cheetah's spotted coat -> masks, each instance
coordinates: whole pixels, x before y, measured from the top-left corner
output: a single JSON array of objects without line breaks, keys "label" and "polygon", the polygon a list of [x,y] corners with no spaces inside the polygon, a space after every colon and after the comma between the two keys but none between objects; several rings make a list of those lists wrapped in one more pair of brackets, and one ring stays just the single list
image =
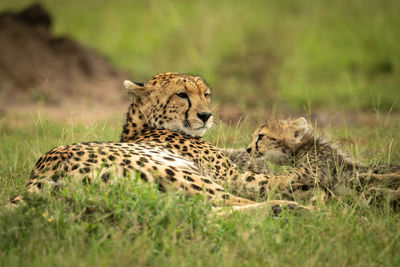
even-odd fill
[{"label": "cheetah's spotted coat", "polygon": [[[150,182],[156,180],[162,190],[181,189],[189,195],[203,194],[215,205],[226,204],[239,207],[260,207],[254,200],[265,195],[278,184],[282,190],[290,190],[293,181],[284,179],[277,181],[266,176],[250,172],[241,173],[238,168],[215,147],[200,138],[212,124],[212,115],[210,111],[210,89],[201,77],[174,73],[164,73],[156,76],[145,84],[126,82],[124,84],[133,101],[129,108],[120,143],[112,142],[93,142],[76,144],[54,148],[41,157],[34,168],[28,186],[28,191],[37,192],[46,186],[58,186],[70,179],[86,183],[98,178],[107,183],[111,176],[128,176],[140,171],[142,180]],[[270,201],[263,204],[267,206],[283,205],[292,209],[298,205],[294,202]],[[239,196],[233,195],[224,189],[226,185]]]}]

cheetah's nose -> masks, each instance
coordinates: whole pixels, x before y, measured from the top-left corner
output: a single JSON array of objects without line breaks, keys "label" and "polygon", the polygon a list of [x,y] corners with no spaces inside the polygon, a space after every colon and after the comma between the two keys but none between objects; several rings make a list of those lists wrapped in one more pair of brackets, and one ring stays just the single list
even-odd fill
[{"label": "cheetah's nose", "polygon": [[200,112],[202,113],[197,113],[197,115],[203,122],[204,124],[212,115],[212,113],[206,112]]},{"label": "cheetah's nose", "polygon": [[248,147],[246,150],[250,155],[252,148]]}]

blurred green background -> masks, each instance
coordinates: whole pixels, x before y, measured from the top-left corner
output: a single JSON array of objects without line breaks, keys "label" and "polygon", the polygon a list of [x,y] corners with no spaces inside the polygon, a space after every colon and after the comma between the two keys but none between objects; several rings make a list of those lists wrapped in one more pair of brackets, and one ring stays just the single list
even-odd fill
[{"label": "blurred green background", "polygon": [[[45,0],[40,2],[50,11],[54,20],[53,30],[58,35],[69,35],[78,41],[103,53],[118,67],[128,69],[136,81],[145,81],[156,73],[170,71],[197,73],[205,77],[213,88],[213,98],[219,103],[236,103],[245,110],[261,110],[272,106],[292,110],[316,109],[333,110],[361,110],[400,111],[400,14],[400,1],[395,0],[379,1],[344,0],[332,1],[311,0],[267,1],[218,1],[148,0],[138,1],[117,0],[111,1]],[[0,10],[19,10],[34,2],[24,0],[10,1],[0,0]]]}]

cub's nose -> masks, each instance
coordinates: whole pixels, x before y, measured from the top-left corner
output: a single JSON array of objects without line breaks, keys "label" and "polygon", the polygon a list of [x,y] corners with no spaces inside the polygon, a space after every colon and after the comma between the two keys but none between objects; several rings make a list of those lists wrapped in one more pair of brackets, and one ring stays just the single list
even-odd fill
[{"label": "cub's nose", "polygon": [[204,124],[212,115],[212,113],[206,112],[200,112],[202,113],[197,113],[197,115],[203,122]]},{"label": "cub's nose", "polygon": [[252,148],[249,147],[245,150],[249,153],[251,153],[252,149]]}]

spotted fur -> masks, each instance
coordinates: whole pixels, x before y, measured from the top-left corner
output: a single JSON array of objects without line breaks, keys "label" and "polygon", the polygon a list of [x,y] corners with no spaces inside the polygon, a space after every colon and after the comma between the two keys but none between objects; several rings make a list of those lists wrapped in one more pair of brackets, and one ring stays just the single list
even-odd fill
[{"label": "spotted fur", "polygon": [[[157,182],[162,190],[182,190],[189,195],[198,194],[204,195],[215,205],[227,204],[245,209],[261,205],[254,202],[259,196],[264,196],[274,185],[272,180],[269,184],[268,177],[248,172],[243,173],[218,149],[200,138],[212,124],[212,115],[210,111],[210,89],[201,77],[172,73],[165,73],[156,76],[145,84],[125,82],[125,87],[132,98],[120,142],[93,142],[76,144],[54,148],[40,158],[33,169],[28,186],[29,192],[39,192],[45,187],[56,188],[72,180],[86,184],[98,179],[106,184],[119,177],[128,177],[140,172],[140,178],[145,182]],[[262,204],[270,207],[283,206],[292,207],[298,204],[293,202],[271,201]],[[241,196],[233,195],[225,190],[225,185]]]},{"label": "spotted fur", "polygon": [[235,164],[242,170],[245,171],[251,171],[258,174],[268,174],[270,171],[268,164],[268,162],[265,158],[261,157],[254,157],[249,154],[245,149],[234,149],[228,148],[230,149],[222,149],[221,151]]},{"label": "spotted fur", "polygon": [[210,108],[211,94],[211,90],[202,77],[173,73],[163,73],[157,75],[146,83],[133,83],[126,80],[124,84],[133,101],[129,108],[126,120],[121,137],[122,142],[132,139],[143,131],[150,128],[159,129],[167,129],[188,135],[195,136],[201,136],[212,126],[213,118]]},{"label": "spotted fur", "polygon": [[[344,185],[355,183],[369,184],[369,188],[382,185],[389,186],[390,190],[395,193],[391,196],[399,195],[400,191],[400,172],[386,173],[389,167],[385,166],[368,166],[357,161],[348,156],[344,150],[322,136],[316,135],[312,126],[303,118],[283,120],[271,120],[260,126],[253,134],[252,140],[247,149],[249,153],[264,160],[269,160],[279,164],[288,163],[292,163],[294,167],[283,174],[290,176],[295,175],[301,176],[303,181],[308,180],[314,180],[320,184],[329,192],[335,194],[339,194]],[[396,170],[396,166],[392,169]]]}]

